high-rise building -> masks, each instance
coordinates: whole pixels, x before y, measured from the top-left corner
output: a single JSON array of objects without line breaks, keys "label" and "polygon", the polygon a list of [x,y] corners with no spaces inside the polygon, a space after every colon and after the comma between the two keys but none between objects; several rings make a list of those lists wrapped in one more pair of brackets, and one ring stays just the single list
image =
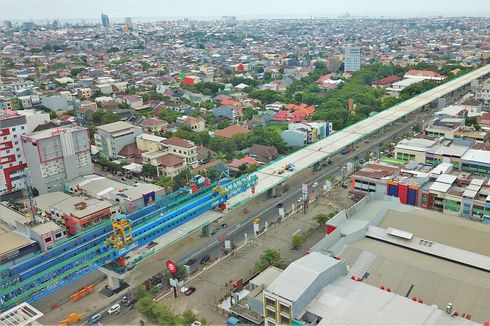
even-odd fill
[{"label": "high-rise building", "polygon": [[361,65],[361,61],[360,48],[358,47],[347,47],[345,49],[344,68],[344,72],[354,72],[360,70]]},{"label": "high-rise building", "polygon": [[125,18],[125,24],[129,30],[132,30],[133,28],[133,23],[131,18],[130,17],[126,17],[128,18]]},{"label": "high-rise building", "polygon": [[21,137],[27,130],[26,117],[10,110],[0,111],[0,200],[6,200],[16,192],[24,188],[25,183],[21,172],[27,167],[22,146]]},{"label": "high-rise building", "polygon": [[107,14],[102,13],[101,15],[101,19],[103,27],[107,28],[111,25],[110,24],[109,18]]},{"label": "high-rise building", "polygon": [[65,127],[45,130],[22,136],[22,142],[27,165],[29,169],[33,187],[41,193],[64,190],[65,183],[77,177],[93,173],[93,165],[91,161],[90,144],[90,137],[88,128],[73,125]]}]

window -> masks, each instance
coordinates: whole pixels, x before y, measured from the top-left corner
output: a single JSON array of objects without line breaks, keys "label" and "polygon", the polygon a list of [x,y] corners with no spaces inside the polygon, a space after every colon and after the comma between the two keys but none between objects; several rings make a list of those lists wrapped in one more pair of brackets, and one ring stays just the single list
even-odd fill
[{"label": "window", "polygon": [[269,310],[271,309],[266,309],[267,313],[267,317],[274,319],[275,319],[276,315],[275,311]]},{"label": "window", "polygon": [[52,238],[50,237],[48,237],[44,239],[44,242],[47,243],[52,241]]},{"label": "window", "polygon": [[290,323],[290,319],[287,317],[281,315],[281,325],[289,325]]},{"label": "window", "polygon": [[276,302],[273,299],[266,297],[266,305],[269,306],[275,307]]},{"label": "window", "polygon": [[280,311],[286,313],[290,314],[289,313],[290,311],[290,307],[283,304],[280,304]]},{"label": "window", "polygon": [[16,128],[14,127],[13,126],[12,131],[16,131]]}]

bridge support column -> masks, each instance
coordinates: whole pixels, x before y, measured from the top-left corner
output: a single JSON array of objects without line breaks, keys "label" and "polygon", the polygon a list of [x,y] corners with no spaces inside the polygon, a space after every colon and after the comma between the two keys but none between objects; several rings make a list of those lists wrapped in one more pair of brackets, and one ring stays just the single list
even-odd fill
[{"label": "bridge support column", "polygon": [[437,109],[441,109],[445,107],[446,107],[446,98],[444,97],[442,97],[437,100]]},{"label": "bridge support column", "polygon": [[384,127],[380,128],[378,131],[379,135],[383,135],[384,133]]},{"label": "bridge support column", "polygon": [[471,91],[472,89],[473,91],[477,89],[478,87],[478,80],[476,79],[474,80],[472,80],[470,84]]},{"label": "bridge support column", "polygon": [[209,237],[210,235],[210,229],[209,225],[206,225],[202,227],[202,233],[203,237]]},{"label": "bridge support column", "polygon": [[110,290],[115,290],[121,287],[121,282],[123,279],[123,275],[116,272],[110,269],[103,267],[99,269],[99,270],[105,274],[106,274],[108,282],[108,286]]},{"label": "bridge support column", "polygon": [[276,187],[274,187],[270,188],[267,192],[267,197],[269,198],[273,198],[277,196],[276,191]]}]

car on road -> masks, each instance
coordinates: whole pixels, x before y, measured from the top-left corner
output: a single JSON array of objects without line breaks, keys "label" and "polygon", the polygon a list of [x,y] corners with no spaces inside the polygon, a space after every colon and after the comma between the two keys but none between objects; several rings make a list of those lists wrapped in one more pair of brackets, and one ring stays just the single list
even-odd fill
[{"label": "car on road", "polygon": [[318,186],[318,182],[314,182],[312,185],[313,189],[314,188]]},{"label": "car on road", "polygon": [[101,313],[97,313],[93,315],[87,320],[89,321],[87,321],[89,325],[95,324],[96,323],[101,320],[102,316],[102,314]]},{"label": "car on road", "polygon": [[356,156],[352,159],[356,161],[359,160],[359,156]]},{"label": "car on road", "polygon": [[192,287],[190,287],[183,293],[187,296],[188,296],[195,292],[196,290],[196,288],[191,286]]},{"label": "car on road", "polygon": [[276,206],[276,208],[280,208],[283,207],[283,203],[278,203]]},{"label": "car on road", "polygon": [[152,241],[145,247],[148,249],[150,249],[157,245],[158,245],[158,243],[153,241]]},{"label": "car on road", "polygon": [[304,202],[303,201],[303,197],[300,197],[297,199],[298,203]]},{"label": "car on road", "polygon": [[125,304],[126,303],[129,301],[129,297],[127,296],[123,296],[122,301],[121,299],[121,303]]},{"label": "car on road", "polygon": [[191,325],[192,326],[200,326],[203,324],[199,321],[198,320],[194,321]]},{"label": "car on road", "polygon": [[137,301],[137,299],[135,298],[128,300],[125,305],[128,307],[133,306]]},{"label": "car on road", "polygon": [[211,258],[210,255],[205,255],[205,256],[201,258],[200,263],[202,265],[203,265],[210,261]]},{"label": "car on road", "polygon": [[227,227],[228,226],[227,223],[222,223],[220,226],[221,229],[223,229]]},{"label": "car on road", "polygon": [[118,304],[116,304],[112,306],[107,310],[109,311],[107,311],[109,315],[116,314],[120,312],[121,306]]},{"label": "car on road", "polygon": [[189,266],[193,265],[196,261],[196,259],[192,258],[193,259],[189,259],[186,264],[188,266]]}]

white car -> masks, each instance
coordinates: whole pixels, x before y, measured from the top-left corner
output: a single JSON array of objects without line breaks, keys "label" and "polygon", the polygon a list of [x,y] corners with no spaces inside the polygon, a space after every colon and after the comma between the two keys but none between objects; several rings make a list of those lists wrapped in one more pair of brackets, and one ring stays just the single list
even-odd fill
[{"label": "white car", "polygon": [[182,293],[185,293],[188,289],[188,288],[184,286],[180,288],[180,292]]},{"label": "white car", "polygon": [[122,307],[118,304],[116,304],[114,305],[107,310],[109,311],[107,311],[109,315],[115,314],[119,313],[119,312],[121,308]]},{"label": "white car", "polygon": [[297,201],[298,201],[298,203],[304,202],[303,201],[303,197],[299,197]]},{"label": "white car", "polygon": [[314,182],[312,185],[313,189],[314,188],[318,186],[318,182]]}]

